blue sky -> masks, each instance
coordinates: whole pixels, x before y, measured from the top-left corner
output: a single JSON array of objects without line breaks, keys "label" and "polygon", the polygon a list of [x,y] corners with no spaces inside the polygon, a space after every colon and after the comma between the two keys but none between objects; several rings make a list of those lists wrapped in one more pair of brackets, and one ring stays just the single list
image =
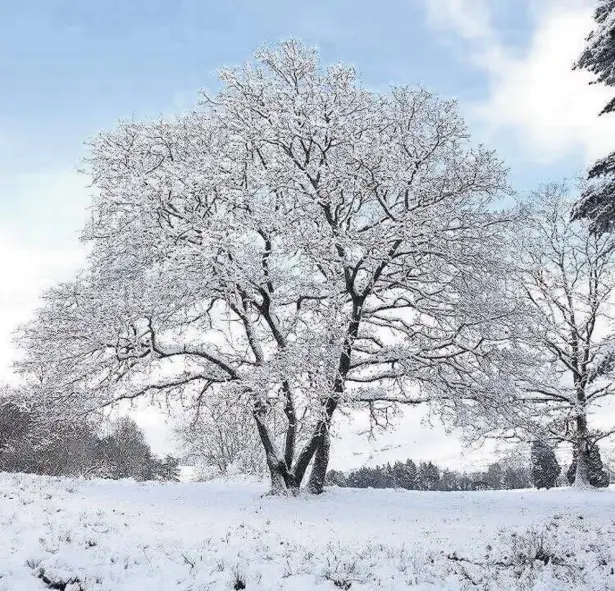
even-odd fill
[{"label": "blue sky", "polygon": [[[224,2],[205,0],[102,0],[97,2],[77,0],[30,0],[26,2],[2,2],[0,14],[0,175],[7,176],[45,170],[72,170],[84,154],[83,141],[99,131],[110,128],[118,118],[150,117],[191,108],[200,87],[216,88],[215,68],[245,60],[263,42],[294,36],[319,46],[324,61],[345,61],[355,64],[365,84],[378,89],[393,84],[420,84],[441,95],[459,98],[463,107],[487,99],[489,79],[464,52],[455,30],[430,27],[430,12],[446,13],[446,0],[314,0],[308,3],[279,0],[228,0]],[[532,0],[489,1],[491,26],[510,55],[522,54],[532,37]],[[528,166],[506,139],[499,138],[490,142],[511,164],[514,182],[522,188],[530,187],[538,177],[559,175],[580,156],[572,152],[560,161]],[[0,192],[0,212],[10,215],[22,211],[10,191]],[[482,140],[480,125],[473,126],[474,133]],[[479,6],[481,0],[468,0],[467,5]]]},{"label": "blue sky", "polygon": [[[527,90],[517,84],[511,93],[493,71],[513,72],[516,65],[531,67],[530,49],[545,23],[561,14],[582,15],[587,28],[592,0],[314,0],[308,3],[284,0],[176,0],[37,0],[0,3],[0,229],[21,242],[46,248],[73,246],[89,200],[83,179],[72,176],[85,152],[84,142],[99,131],[111,129],[119,118],[155,117],[193,108],[198,88],[216,89],[216,68],[245,61],[260,44],[294,36],[319,46],[324,62],[341,61],[354,63],[366,87],[385,90],[390,84],[419,84],[440,95],[458,98],[474,137],[497,150],[511,169],[511,183],[519,190],[528,190],[542,181],[575,173],[587,163],[587,146],[582,142],[593,134],[589,129],[583,138],[554,139],[556,150],[528,149],[527,134],[519,133],[514,95]],[[503,110],[492,103],[505,94],[513,104],[502,106],[512,121],[493,120],[493,114]],[[493,64],[493,52],[504,55],[505,64]],[[586,116],[596,120],[594,106],[585,108]],[[569,76],[571,56],[563,66]],[[584,34],[576,29],[573,34],[582,41]],[[551,137],[551,129],[546,129],[540,137]]]},{"label": "blue sky", "polygon": [[[587,86],[588,78],[570,68],[589,30],[594,0],[314,0],[307,2],[283,0],[29,0],[18,2],[0,1],[0,276],[0,379],[10,376],[10,332],[31,314],[42,288],[73,273],[82,262],[83,252],[77,237],[86,216],[88,193],[85,180],[74,172],[85,153],[83,142],[100,131],[111,129],[118,119],[152,117],[186,111],[194,106],[198,88],[216,89],[216,68],[245,61],[262,44],[294,36],[319,47],[324,62],[345,61],[355,65],[365,86],[378,90],[393,85],[420,85],[443,96],[457,98],[474,138],[497,150],[511,169],[511,184],[522,192],[542,182],[578,173],[595,157],[612,149],[615,127],[612,121],[599,122],[596,115],[605,100],[605,89]],[[431,434],[431,446],[446,448],[445,436]]]},{"label": "blue sky", "polygon": [[[198,87],[216,87],[215,71],[219,66],[243,61],[262,43],[294,35],[320,47],[324,61],[345,61],[355,63],[365,84],[377,88],[395,84],[420,84],[442,95],[459,97],[462,102],[481,100],[487,91],[485,75],[463,59],[450,34],[437,34],[428,26],[424,0],[337,0],[315,0],[311,2],[234,0],[224,2],[204,0],[104,0],[96,2],[77,0],[30,0],[26,2],[3,2],[0,11],[0,151],[0,170],[3,174],[75,166],[83,152],[82,141],[100,130],[110,128],[118,118],[154,116],[192,107]],[[510,49],[522,48],[529,34],[527,10],[512,10],[513,2],[499,2],[493,20]],[[1,196],[3,210],[10,206],[11,196]]]}]

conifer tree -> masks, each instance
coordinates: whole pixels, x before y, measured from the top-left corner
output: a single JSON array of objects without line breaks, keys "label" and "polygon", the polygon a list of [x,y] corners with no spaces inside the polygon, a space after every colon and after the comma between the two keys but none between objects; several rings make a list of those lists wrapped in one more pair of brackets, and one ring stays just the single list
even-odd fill
[{"label": "conifer tree", "polygon": [[417,478],[418,472],[416,464],[411,459],[407,459],[405,464],[406,484],[402,487],[412,490],[416,490],[417,486]]},{"label": "conifer tree", "polygon": [[334,486],[343,487],[347,486],[347,479],[345,474],[341,471],[336,470],[332,469],[327,474],[325,485],[330,486]]},{"label": "conifer tree", "polygon": [[[587,70],[596,76],[595,82],[615,87],[615,0],[601,0],[594,14],[595,28],[588,38],[586,46],[575,67]],[[591,221],[593,229],[599,233],[612,230],[615,226],[615,151],[604,158],[597,161],[589,171],[589,178],[593,181],[584,191],[575,211],[575,216],[579,218],[587,218]],[[604,108],[600,115],[611,113],[615,113],[615,97]]]},{"label": "conifer tree", "polygon": [[164,481],[179,482],[180,480],[180,474],[179,459],[167,454],[166,457],[160,461],[160,466],[157,475],[159,479]]},{"label": "conifer tree", "polygon": [[426,463],[421,463],[419,467],[418,474],[419,488],[422,490],[437,490],[437,486],[440,480],[440,471],[431,461]]},{"label": "conifer tree", "polygon": [[531,471],[533,484],[539,489],[544,488],[548,489],[556,486],[556,482],[561,470],[561,468],[551,447],[543,441],[539,440],[535,440],[532,444],[531,451]]},{"label": "conifer tree", "polygon": [[393,484],[396,488],[401,488],[409,490],[416,488],[416,478],[417,472],[416,465],[410,460],[408,460],[404,463],[396,461],[392,468]]}]

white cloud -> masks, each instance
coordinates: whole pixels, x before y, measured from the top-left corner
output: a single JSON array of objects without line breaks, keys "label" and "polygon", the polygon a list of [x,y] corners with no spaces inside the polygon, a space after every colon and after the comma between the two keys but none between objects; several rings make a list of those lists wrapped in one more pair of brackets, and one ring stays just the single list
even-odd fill
[{"label": "white cloud", "polygon": [[78,240],[78,233],[85,217],[86,191],[82,177],[72,173],[59,172],[0,177],[0,194],[7,197],[2,206],[0,222],[0,333],[0,381],[13,379],[11,365],[16,353],[12,343],[12,334],[18,325],[29,319],[38,303],[41,292],[55,282],[70,277],[83,261],[84,251]]},{"label": "white cloud", "polygon": [[487,100],[474,106],[473,115],[493,137],[502,132],[514,133],[527,151],[526,157],[546,161],[552,161],[572,153],[582,152],[585,164],[615,148],[615,118],[598,118],[598,113],[612,95],[612,89],[590,84],[591,77],[587,72],[571,70],[584,45],[585,38],[592,27],[591,15],[595,2],[588,0],[530,0],[526,7],[533,21],[531,40],[522,52],[504,45],[493,25],[487,2],[468,0],[427,0],[429,22],[440,30],[455,33],[462,49],[462,56],[484,71],[488,78],[489,90]]},{"label": "white cloud", "polygon": [[491,15],[488,0],[425,0],[428,22],[430,26],[444,33],[441,40],[451,42],[450,32],[465,42],[465,52],[461,57],[479,67],[489,70],[497,67],[503,58],[502,49],[491,23]]},{"label": "white cloud", "polygon": [[426,0],[427,15],[431,25],[443,29],[454,29],[458,35],[468,40],[483,40],[491,37],[492,33],[488,3],[484,0]]}]

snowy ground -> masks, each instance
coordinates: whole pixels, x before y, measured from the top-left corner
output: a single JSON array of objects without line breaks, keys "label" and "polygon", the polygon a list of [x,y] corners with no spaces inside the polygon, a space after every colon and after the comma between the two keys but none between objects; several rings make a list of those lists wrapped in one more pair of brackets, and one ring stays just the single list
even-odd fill
[{"label": "snowy ground", "polygon": [[615,490],[585,493],[570,490],[452,493],[334,489],[319,498],[306,496],[290,499],[262,497],[263,488],[256,485],[213,483],[166,484],[56,479],[0,473],[0,591],[19,591],[48,589],[130,591],[306,590],[412,589],[418,591],[481,589],[503,591],[519,589],[548,590],[615,590]]}]

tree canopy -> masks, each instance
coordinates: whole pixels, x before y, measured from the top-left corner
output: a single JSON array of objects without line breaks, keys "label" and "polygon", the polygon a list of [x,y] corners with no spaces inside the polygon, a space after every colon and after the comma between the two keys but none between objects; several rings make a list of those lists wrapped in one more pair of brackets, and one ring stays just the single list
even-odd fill
[{"label": "tree canopy", "polygon": [[[292,40],[257,52],[253,63],[220,71],[221,90],[213,96],[202,94],[198,109],[182,117],[148,122],[126,122],[92,140],[86,166],[95,188],[91,220],[83,234],[91,249],[87,268],[74,279],[48,290],[38,315],[18,335],[26,354],[18,369],[37,383],[37,396],[81,412],[148,395],[172,396],[195,408],[215,394],[251,409],[276,490],[297,490],[310,461],[314,459],[310,489],[322,490],[329,453],[329,431],[335,410],[341,405],[366,405],[377,424],[390,404],[411,404],[444,396],[454,400],[494,393],[488,366],[506,327],[500,321],[509,303],[500,294],[502,271],[499,228],[505,217],[495,211],[492,203],[507,191],[506,170],[493,152],[473,144],[453,101],[444,101],[423,90],[396,88],[385,94],[369,92],[358,83],[353,68],[343,65],[321,66],[315,51]],[[271,426],[270,417],[283,415],[286,425],[280,438]]]}]

